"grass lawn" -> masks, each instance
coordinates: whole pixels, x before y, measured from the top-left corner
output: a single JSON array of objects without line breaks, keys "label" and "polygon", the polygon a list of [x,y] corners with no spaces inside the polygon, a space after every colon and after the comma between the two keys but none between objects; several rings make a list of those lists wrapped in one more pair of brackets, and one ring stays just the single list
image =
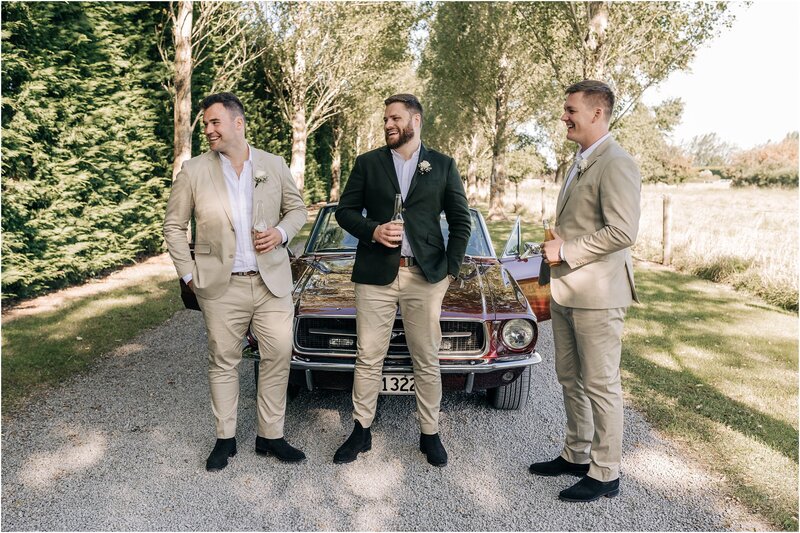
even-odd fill
[{"label": "grass lawn", "polygon": [[159,325],[183,307],[179,294],[177,280],[173,273],[145,278],[113,290],[72,300],[55,310],[3,321],[2,330],[2,406],[5,415],[12,411],[32,393],[58,383],[78,372],[83,371],[100,356],[127,342],[145,329]]},{"label": "grass lawn", "polygon": [[657,429],[689,450],[692,456],[726,478],[730,494],[780,527],[796,531],[798,526],[798,319],[795,313],[784,311],[722,285],[709,282],[655,265],[637,264],[636,279],[641,305],[631,307],[626,318],[622,361],[623,385],[628,399]]}]

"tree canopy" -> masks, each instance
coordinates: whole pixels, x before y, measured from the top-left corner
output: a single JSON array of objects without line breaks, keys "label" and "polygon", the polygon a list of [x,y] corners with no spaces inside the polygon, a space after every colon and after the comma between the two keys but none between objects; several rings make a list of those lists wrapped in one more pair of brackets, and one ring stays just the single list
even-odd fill
[{"label": "tree canopy", "polygon": [[[620,100],[613,127],[619,139],[639,160],[646,181],[676,181],[688,172],[690,160],[666,140],[683,110],[679,100],[648,107],[639,102],[643,92],[675,70],[686,68],[697,49],[731,22],[726,3],[622,2],[194,2],[167,3],[2,2],[2,231],[3,298],[22,298],[78,281],[162,250],[161,224],[173,173],[184,160],[208,148],[197,122],[201,97],[220,89],[236,92],[245,105],[248,141],[284,157],[308,202],[336,200],[355,155],[383,144],[382,119],[384,97],[397,92],[416,92],[425,106],[423,141],[456,157],[472,202],[488,201],[492,217],[504,218],[506,185],[539,176],[559,180],[574,147],[566,141],[559,123],[564,87],[587,76],[609,81]],[[690,155],[701,160],[700,141]],[[738,158],[742,170],[750,159]]]}]

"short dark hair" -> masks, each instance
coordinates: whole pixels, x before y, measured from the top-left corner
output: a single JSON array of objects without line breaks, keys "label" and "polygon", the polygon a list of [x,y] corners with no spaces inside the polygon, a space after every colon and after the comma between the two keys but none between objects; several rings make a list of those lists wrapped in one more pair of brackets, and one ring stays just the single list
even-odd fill
[{"label": "short dark hair", "polygon": [[418,113],[422,118],[423,114],[423,108],[417,97],[415,95],[406,93],[399,93],[391,96],[385,99],[384,104],[388,106],[393,103],[399,102],[404,104],[407,110],[412,113]]},{"label": "short dark hair", "polygon": [[606,115],[607,120],[610,120],[615,101],[615,96],[611,88],[604,82],[593,80],[584,80],[570,86],[566,89],[565,94],[584,93],[584,98],[588,98],[593,105],[597,105],[603,108]]},{"label": "short dark hair", "polygon": [[215,104],[220,103],[230,112],[235,116],[241,116],[244,120],[244,108],[242,102],[233,93],[227,92],[222,92],[220,93],[211,94],[202,100],[201,106],[204,111]]}]

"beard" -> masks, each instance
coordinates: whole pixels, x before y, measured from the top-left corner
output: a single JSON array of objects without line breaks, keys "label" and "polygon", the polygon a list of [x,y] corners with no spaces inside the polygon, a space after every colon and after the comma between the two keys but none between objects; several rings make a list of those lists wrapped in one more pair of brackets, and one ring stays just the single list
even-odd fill
[{"label": "beard", "polygon": [[389,142],[389,137],[387,132],[385,132],[385,137],[387,146],[391,149],[396,149],[400,147],[408,142],[413,139],[414,135],[414,131],[413,126],[409,123],[404,129],[400,130],[397,140],[393,142]]}]

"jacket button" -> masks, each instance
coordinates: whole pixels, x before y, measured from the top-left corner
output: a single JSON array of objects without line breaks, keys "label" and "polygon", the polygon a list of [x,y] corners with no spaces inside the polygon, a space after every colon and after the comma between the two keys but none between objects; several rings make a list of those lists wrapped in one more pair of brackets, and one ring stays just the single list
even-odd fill
[{"label": "jacket button", "polygon": [[402,212],[406,212],[406,208],[402,208]]},{"label": "jacket button", "polygon": [[232,258],[235,256],[232,254],[231,254],[227,257]]}]

